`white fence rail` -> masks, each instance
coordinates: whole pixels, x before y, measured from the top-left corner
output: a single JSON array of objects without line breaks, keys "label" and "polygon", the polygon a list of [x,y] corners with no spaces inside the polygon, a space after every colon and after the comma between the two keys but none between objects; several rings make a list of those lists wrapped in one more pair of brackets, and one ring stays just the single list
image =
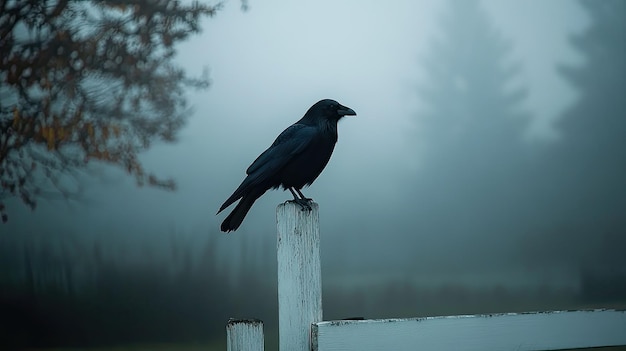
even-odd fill
[{"label": "white fence rail", "polygon": [[509,314],[456,316],[407,319],[372,320],[354,321],[332,321],[316,323],[312,326],[313,340],[312,351],[352,351],[405,350],[472,351],[506,350],[525,351],[556,350],[564,349],[626,345],[626,311],[604,310],[590,310],[588,311],[567,311]]},{"label": "white fence rail", "polygon": [[[355,321],[322,321],[320,245],[318,204],[312,204],[312,211],[302,211],[299,205],[288,202],[277,207],[278,249],[279,346],[281,351],[340,351],[399,350],[478,351],[499,350],[534,351],[626,345],[626,310],[595,310],[500,314]],[[227,326],[228,351],[260,351],[264,350],[262,322],[257,320],[230,320]]]}]

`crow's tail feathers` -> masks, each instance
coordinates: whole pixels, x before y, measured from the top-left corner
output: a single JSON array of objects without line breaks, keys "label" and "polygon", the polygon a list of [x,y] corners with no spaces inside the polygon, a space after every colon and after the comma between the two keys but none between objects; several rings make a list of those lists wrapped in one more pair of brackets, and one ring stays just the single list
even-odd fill
[{"label": "crow's tail feathers", "polygon": [[255,196],[250,194],[241,198],[240,202],[236,206],[232,211],[225,219],[221,225],[221,231],[226,232],[234,231],[240,226],[244,219],[246,215],[256,200],[261,195]]},{"label": "crow's tail feathers", "polygon": [[[248,175],[242,182],[238,187],[232,194],[222,205],[216,214],[218,214],[238,200],[243,197],[254,197],[252,203],[266,191],[267,189],[262,186],[258,175]],[[260,191],[260,189],[264,189],[256,196],[250,193],[255,193]]]},{"label": "crow's tail feathers", "polygon": [[242,195],[240,189],[238,188],[222,205],[216,214],[216,215],[220,213],[226,208],[228,207],[233,203],[243,196]]}]

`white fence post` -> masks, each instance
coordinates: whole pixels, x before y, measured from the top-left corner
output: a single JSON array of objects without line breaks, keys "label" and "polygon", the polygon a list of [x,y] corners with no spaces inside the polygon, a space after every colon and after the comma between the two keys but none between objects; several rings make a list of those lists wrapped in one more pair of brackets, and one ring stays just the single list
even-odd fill
[{"label": "white fence post", "polygon": [[255,319],[231,319],[228,321],[227,328],[227,351],[264,351],[263,321]]},{"label": "white fence post", "polygon": [[277,231],[278,287],[279,326],[279,351],[309,351],[311,343],[311,324],[322,321],[321,267],[320,258],[319,213],[319,205],[311,202],[312,211],[303,211],[297,203],[287,202],[277,206]]}]

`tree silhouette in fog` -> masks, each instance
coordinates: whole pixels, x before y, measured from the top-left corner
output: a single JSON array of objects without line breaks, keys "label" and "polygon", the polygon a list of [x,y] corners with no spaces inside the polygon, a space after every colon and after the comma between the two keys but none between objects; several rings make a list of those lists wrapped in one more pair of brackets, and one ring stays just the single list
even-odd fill
[{"label": "tree silhouette in fog", "polygon": [[513,192],[524,158],[524,147],[522,137],[529,119],[520,106],[526,95],[526,90],[515,86],[514,79],[521,69],[510,57],[511,45],[491,23],[488,15],[476,0],[468,1],[449,1],[441,21],[441,26],[423,63],[422,68],[426,75],[418,92],[425,109],[418,115],[421,133],[418,138],[423,141],[425,152],[422,169],[416,179],[418,196],[429,221],[440,216],[439,231],[452,230],[469,234],[473,231],[481,232],[480,226],[496,221],[511,213],[509,206],[514,205]]},{"label": "tree silhouette in fog", "polygon": [[574,184],[572,201],[579,203],[580,207],[586,210],[601,207],[604,213],[622,218],[626,207],[626,141],[624,133],[626,129],[626,2],[619,0],[607,1],[582,1],[581,5],[586,9],[591,19],[591,26],[582,33],[572,37],[570,42],[584,57],[584,63],[579,66],[561,66],[560,70],[563,76],[578,91],[580,98],[562,117],[556,127],[561,132],[562,140],[559,146],[556,164],[561,167],[566,167],[568,176]]},{"label": "tree silhouette in fog", "polygon": [[522,118],[519,106],[526,96],[526,91],[522,89],[511,89],[511,81],[519,71],[519,66],[508,60],[511,46],[491,24],[488,16],[475,0],[459,2],[448,2],[449,8],[442,20],[441,29],[423,63],[423,69],[427,74],[427,79],[419,89],[420,98],[430,109],[420,116],[427,132],[425,136],[439,152],[441,147],[450,147],[452,153],[481,151],[491,155],[499,151],[490,147],[494,144],[512,144],[519,140],[526,120]]},{"label": "tree silhouette in fog", "polygon": [[552,234],[569,243],[570,254],[582,270],[622,275],[621,295],[626,291],[626,260],[622,250],[626,245],[626,180],[626,97],[626,2],[619,0],[601,1],[580,1],[590,18],[590,25],[581,33],[573,35],[570,40],[571,45],[583,55],[583,63],[578,65],[563,65],[559,67],[561,74],[578,92],[579,98],[561,117],[555,127],[560,133],[560,139],[543,158],[542,171],[547,175],[544,188],[553,200],[553,207],[559,209],[557,221],[563,223],[562,228]]},{"label": "tree silhouette in fog", "polygon": [[0,5],[0,81],[0,212],[3,221],[8,220],[2,199],[16,197],[33,210],[39,197],[59,196],[67,198],[77,195],[79,188],[78,175],[94,160],[121,167],[136,178],[136,182],[173,190],[173,181],[159,178],[145,171],[138,159],[138,153],[148,148],[156,140],[173,141],[188,112],[184,95],[185,87],[203,88],[208,86],[208,77],[190,78],[174,62],[175,46],[189,36],[200,31],[199,19],[215,14],[216,7],[197,3],[184,5],[177,1],[61,1],[44,0],[40,1],[3,1]]}]

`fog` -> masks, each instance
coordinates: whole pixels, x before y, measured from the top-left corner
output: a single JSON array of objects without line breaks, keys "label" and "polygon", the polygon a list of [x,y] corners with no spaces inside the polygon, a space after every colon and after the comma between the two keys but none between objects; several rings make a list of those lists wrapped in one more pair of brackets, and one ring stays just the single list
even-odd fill
[{"label": "fog", "polygon": [[[626,186],[624,131],[625,26],[610,27],[625,18],[623,13],[594,18],[590,9],[598,3],[563,0],[454,2],[426,1],[363,2],[365,1],[249,2],[249,10],[242,11],[239,3],[229,2],[213,17],[203,21],[203,33],[180,45],[177,59],[189,74],[199,74],[208,67],[212,86],[206,90],[188,92],[191,113],[175,144],[156,144],[141,157],[147,170],[176,179],[178,189],[173,192],[138,186],[122,171],[97,164],[85,177],[80,201],[42,200],[33,212],[14,199],[6,202],[12,217],[0,229],[4,247],[46,242],[63,243],[89,252],[96,242],[111,256],[168,262],[175,247],[195,248],[213,245],[216,258],[212,264],[231,278],[235,290],[244,269],[256,270],[256,279],[275,281],[275,207],[291,197],[290,192],[270,191],[258,200],[237,232],[226,234],[218,231],[225,214],[214,215],[221,204],[243,180],[247,166],[316,101],[329,97],[357,111],[357,116],[343,118],[339,124],[339,140],[329,164],[313,185],[302,192],[320,204],[322,266],[324,289],[351,289],[400,283],[420,287],[461,286],[471,288],[540,289],[581,293],[587,276],[620,277],[621,290],[611,290],[623,298],[626,237]],[[589,31],[600,20],[616,32]],[[613,46],[615,50],[597,60],[596,50]],[[324,315],[338,315],[327,306]]]}]

